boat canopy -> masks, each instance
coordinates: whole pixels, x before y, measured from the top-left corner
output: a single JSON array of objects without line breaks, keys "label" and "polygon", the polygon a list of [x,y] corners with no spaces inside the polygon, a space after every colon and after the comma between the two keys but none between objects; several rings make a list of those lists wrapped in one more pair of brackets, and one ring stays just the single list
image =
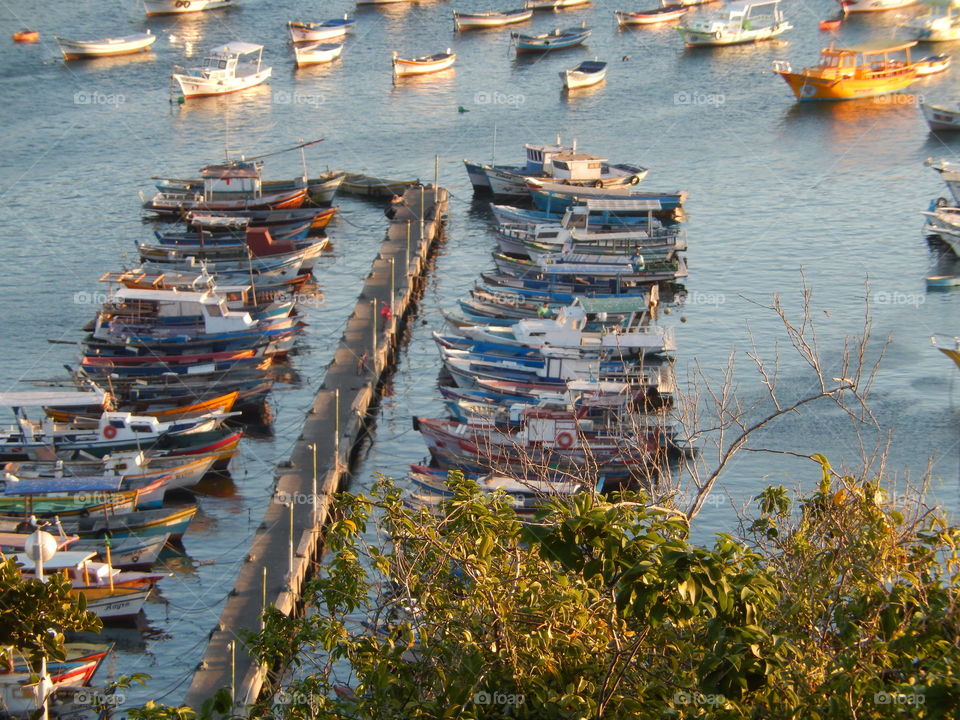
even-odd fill
[{"label": "boat canopy", "polygon": [[836,53],[846,53],[879,54],[901,51],[914,47],[917,43],[915,40],[894,42],[888,39],[878,39],[840,48],[833,48],[833,45],[829,49]]},{"label": "boat canopy", "polygon": [[644,211],[661,210],[661,204],[659,200],[653,199],[585,199],[576,202],[572,207],[586,207],[588,211]]},{"label": "boat canopy", "polygon": [[0,406],[11,407],[78,407],[98,405],[103,405],[107,395],[103,390],[72,391],[64,390],[52,391],[40,390],[38,391],[19,391],[0,393]]},{"label": "boat canopy", "polygon": [[[80,566],[85,562],[89,561],[96,557],[97,553],[94,551],[76,551],[69,550],[57,552],[52,559],[44,562],[44,569],[48,572],[54,572],[61,569],[70,569]],[[17,553],[15,556],[17,565],[28,571],[35,571],[35,562],[24,553]]]},{"label": "boat canopy", "polygon": [[210,52],[215,55],[242,55],[262,51],[263,47],[262,45],[238,41],[234,41],[224,45],[212,48]]},{"label": "boat canopy", "polygon": [[629,296],[621,298],[596,298],[578,297],[576,301],[587,314],[598,314],[603,312],[612,313],[633,313],[647,311],[648,304],[644,296]]},{"label": "boat canopy", "polygon": [[201,177],[206,178],[260,178],[260,170],[255,165],[249,164],[230,164],[228,165],[213,165],[205,167],[201,171]]},{"label": "boat canopy", "polygon": [[210,291],[182,291],[175,287],[168,289],[159,289],[133,288],[124,286],[114,291],[114,298],[119,301],[145,301],[168,302],[187,302],[203,304],[218,296]]},{"label": "boat canopy", "polygon": [[742,2],[735,2],[730,4],[727,9],[731,15],[738,14],[745,14],[753,8],[758,8],[768,6],[775,6],[780,4],[781,0],[766,0],[759,2],[752,2],[748,1]]}]

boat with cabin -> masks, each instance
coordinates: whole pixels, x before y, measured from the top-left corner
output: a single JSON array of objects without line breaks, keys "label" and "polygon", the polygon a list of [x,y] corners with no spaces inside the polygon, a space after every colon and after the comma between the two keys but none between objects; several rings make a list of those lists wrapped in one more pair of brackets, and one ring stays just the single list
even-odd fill
[{"label": "boat with cabin", "polygon": [[960,39],[960,0],[923,0],[928,12],[909,18],[902,26],[914,39],[924,42],[940,42],[951,41]]},{"label": "boat with cabin", "polygon": [[874,97],[903,89],[914,83],[918,78],[916,64],[910,60],[910,49],[916,45],[916,41],[905,41],[876,40],[838,48],[833,44],[821,51],[819,63],[794,73],[789,62],[775,60],[773,69],[788,84],[798,101],[832,101]]},{"label": "boat with cabin", "polygon": [[728,6],[725,13],[694,21],[677,28],[687,48],[706,46],[721,46],[756,42],[770,39],[790,30],[793,26],[785,20],[780,5],[781,0],[750,1],[733,3]]},{"label": "boat with cabin", "polygon": [[179,88],[182,97],[186,99],[226,94],[243,90],[262,84],[272,75],[272,68],[264,66],[262,60],[263,45],[235,41],[211,49],[200,67],[194,68],[175,67],[171,78]]},{"label": "boat with cabin", "polygon": [[520,8],[512,10],[471,13],[453,11],[455,29],[459,31],[502,27],[508,25],[527,21],[531,19],[533,14],[533,9],[527,8]]},{"label": "boat with cabin", "polygon": [[143,33],[137,33],[120,37],[115,37],[92,40],[74,40],[58,37],[54,38],[60,48],[65,60],[72,60],[92,58],[116,56],[148,51],[157,38],[149,30]]}]

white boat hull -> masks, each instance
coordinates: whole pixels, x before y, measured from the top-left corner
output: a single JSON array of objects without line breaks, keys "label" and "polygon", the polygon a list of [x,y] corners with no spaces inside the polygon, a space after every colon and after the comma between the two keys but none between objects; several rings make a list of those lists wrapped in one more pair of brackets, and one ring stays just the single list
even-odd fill
[{"label": "white boat hull", "polygon": [[326,63],[330,62],[339,57],[343,49],[343,44],[334,44],[326,45],[318,44],[295,49],[295,53],[296,63],[298,67]]},{"label": "white boat hull", "polygon": [[215,79],[183,74],[176,74],[172,76],[177,82],[185,98],[193,98],[226,94],[243,90],[259,85],[266,81],[272,75],[272,68],[267,67],[257,72],[242,76],[226,79]]},{"label": "white boat hull", "polygon": [[528,9],[528,11],[522,14],[518,13],[513,15],[493,14],[485,15],[481,14],[473,15],[462,15],[455,13],[454,17],[455,25],[458,30],[481,29],[499,27],[526,21],[532,18],[533,13],[533,9]]},{"label": "white boat hull", "polygon": [[324,41],[342,37],[346,35],[348,31],[347,26],[340,26],[310,29],[306,29],[290,26],[291,40],[295,43]]},{"label": "white boat hull", "polygon": [[589,73],[581,72],[573,70],[562,71],[560,74],[564,81],[564,86],[569,89],[574,89],[587,87],[599,84],[605,79],[606,71],[606,67],[602,71]]},{"label": "white boat hull", "polygon": [[[925,118],[931,130],[960,130],[960,107],[954,109],[921,103],[921,108]],[[947,184],[951,191],[956,196],[958,190],[960,190],[960,183],[956,182],[952,182],[948,180]]]},{"label": "white boat hull", "polygon": [[124,55],[145,51],[156,41],[157,37],[148,32],[119,38],[110,38],[94,41],[75,41],[59,37],[55,39],[66,60]]},{"label": "white boat hull", "polygon": [[442,71],[452,67],[456,59],[456,55],[453,54],[448,57],[439,61],[421,63],[404,60],[396,57],[393,62],[393,70],[395,76],[400,77],[429,74]]},{"label": "white boat hull", "polygon": [[223,8],[233,5],[236,0],[143,0],[147,17],[163,15],[192,13]]},{"label": "white boat hull", "polygon": [[102,620],[111,620],[128,619],[138,615],[151,591],[148,587],[131,592],[125,592],[112,596],[104,596],[87,600],[87,610],[94,613]]},{"label": "white boat hull", "polygon": [[915,4],[918,0],[842,0],[842,4],[845,14],[858,13],[877,12],[884,11],[906,7]]},{"label": "white boat hull", "polygon": [[708,46],[722,46],[751,43],[770,39],[792,29],[792,24],[784,22],[775,25],[753,30],[743,30],[736,32],[730,32],[701,30],[694,27],[678,28],[687,47]]}]

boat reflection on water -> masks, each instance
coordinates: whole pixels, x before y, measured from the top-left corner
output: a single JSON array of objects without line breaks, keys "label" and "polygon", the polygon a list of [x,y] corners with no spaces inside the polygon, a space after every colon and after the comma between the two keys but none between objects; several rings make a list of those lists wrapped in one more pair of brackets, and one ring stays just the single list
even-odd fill
[{"label": "boat reflection on water", "polygon": [[[808,126],[838,146],[848,146],[862,141],[869,127],[873,127],[875,132],[903,136],[916,133],[919,125],[924,124],[919,108],[919,97],[910,93],[896,93],[867,98],[830,102],[794,102],[788,92],[783,94],[784,102],[791,102],[783,116],[784,123],[791,126]],[[797,127],[791,127],[791,131],[796,131]]]}]

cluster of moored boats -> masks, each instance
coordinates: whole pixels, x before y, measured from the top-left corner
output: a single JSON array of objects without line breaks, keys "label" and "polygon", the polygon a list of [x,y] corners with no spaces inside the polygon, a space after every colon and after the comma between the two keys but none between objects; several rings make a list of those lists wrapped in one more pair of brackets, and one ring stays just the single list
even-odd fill
[{"label": "cluster of moored boats", "polygon": [[[960,259],[960,164],[946,160],[935,161],[931,158],[926,161],[926,165],[938,173],[948,189],[948,196],[938,198],[931,201],[929,206],[922,214],[924,218],[923,233],[929,237],[937,238],[950,248],[954,255]],[[953,275],[933,275],[926,278],[927,287],[934,289],[956,288],[960,285],[960,277]]]},{"label": "cluster of moored boats", "polygon": [[[143,202],[145,210],[162,222],[151,240],[138,243],[139,266],[102,275],[107,297],[85,329],[81,355],[69,378],[34,381],[33,388],[0,393],[0,405],[12,409],[15,425],[0,430],[0,460],[5,464],[0,486],[0,550],[15,554],[25,576],[35,572],[26,540],[40,526],[52,535],[58,550],[45,564],[45,572],[66,572],[88,608],[108,624],[136,620],[147,598],[166,575],[151,569],[163,549],[180,539],[197,511],[196,502],[171,502],[171,491],[196,485],[207,473],[226,470],[242,439],[244,420],[266,421],[265,403],[275,379],[270,367],[288,354],[305,327],[297,314],[297,301],[308,294],[313,264],[330,241],[319,235],[337,211],[329,204],[346,176],[336,173],[277,181],[262,180],[262,163],[238,161],[204,167],[196,178],[156,178],[157,194]],[[66,661],[48,666],[54,688],[61,692],[87,684],[110,648],[68,644]],[[33,709],[30,671],[0,673],[4,707],[10,713]]]},{"label": "cluster of moored boats", "polygon": [[411,504],[432,506],[451,492],[444,481],[448,469],[459,469],[472,476],[485,491],[504,490],[513,496],[517,512],[531,513],[544,496],[573,493],[595,484],[608,488],[654,484],[670,463],[692,452],[669,416],[674,390],[672,356],[675,349],[673,330],[658,323],[664,307],[681,298],[686,234],[682,228],[684,192],[644,192],[635,187],[646,174],[644,167],[611,163],[558,142],[554,144],[527,144],[525,165],[513,167],[464,161],[475,193],[516,204],[491,204],[498,247],[493,253],[494,266],[459,302],[459,308],[445,313],[449,331],[433,333],[443,364],[440,387],[448,413],[447,418],[415,418],[414,423],[430,450],[431,464],[413,466]]}]

